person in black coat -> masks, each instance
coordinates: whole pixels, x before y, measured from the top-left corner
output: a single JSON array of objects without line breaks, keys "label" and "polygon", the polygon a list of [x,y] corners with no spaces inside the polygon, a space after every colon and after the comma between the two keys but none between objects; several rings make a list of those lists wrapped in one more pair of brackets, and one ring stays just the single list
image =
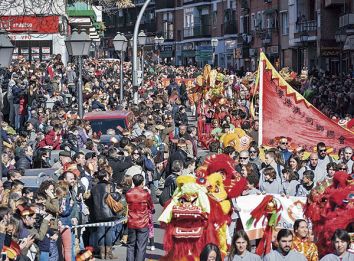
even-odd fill
[{"label": "person in black coat", "polygon": [[[92,214],[92,219],[96,222],[103,222],[112,221],[118,219],[119,215],[113,211],[110,207],[106,202],[107,197],[111,194],[112,187],[109,182],[110,176],[108,172],[104,170],[102,170],[97,173],[97,176],[99,181],[91,190],[91,200],[92,204],[90,213]],[[106,257],[110,257],[107,259],[113,259],[112,249],[113,239],[113,232],[114,226],[109,227],[105,227],[99,226],[97,229],[97,237],[98,241],[97,244],[100,249],[100,256],[102,259],[106,259]],[[117,194],[116,192],[112,194]]]},{"label": "person in black coat", "polygon": [[172,172],[172,165],[174,161],[179,160],[183,162],[184,165],[186,161],[188,156],[187,151],[186,153],[187,147],[186,140],[184,139],[180,139],[178,142],[176,151],[171,154],[168,160],[166,168],[166,177],[168,177]]},{"label": "person in black coat", "polygon": [[175,118],[175,123],[176,127],[179,127],[181,125],[188,125],[188,117],[184,106],[180,106],[179,110],[176,114],[174,120]]},{"label": "person in black coat", "polygon": [[16,161],[15,166],[17,169],[31,169],[33,162],[32,164],[33,151],[31,146],[27,146],[27,147],[20,151],[16,157]]},{"label": "person in black coat", "polygon": [[124,177],[125,171],[133,165],[131,158],[129,157],[124,156],[124,152],[121,150],[117,148],[111,148],[109,151],[109,155],[108,162],[111,167],[112,167],[113,171],[112,179],[115,184],[120,185]]}]

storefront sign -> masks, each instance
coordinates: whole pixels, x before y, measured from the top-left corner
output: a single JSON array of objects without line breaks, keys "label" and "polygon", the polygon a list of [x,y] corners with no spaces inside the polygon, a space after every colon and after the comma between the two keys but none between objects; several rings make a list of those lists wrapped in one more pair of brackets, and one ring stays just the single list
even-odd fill
[{"label": "storefront sign", "polygon": [[2,16],[0,19],[0,29],[4,29],[7,31],[15,33],[16,32],[20,33],[24,32],[41,33],[59,33],[59,16],[46,16],[42,17],[28,16]]}]

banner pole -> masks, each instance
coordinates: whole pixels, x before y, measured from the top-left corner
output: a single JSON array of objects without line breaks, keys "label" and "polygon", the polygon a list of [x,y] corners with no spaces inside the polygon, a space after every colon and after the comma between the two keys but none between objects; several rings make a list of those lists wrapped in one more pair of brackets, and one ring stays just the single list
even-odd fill
[{"label": "banner pole", "polygon": [[263,66],[264,66],[263,61],[263,54],[264,53],[260,52],[259,71],[259,121],[258,140],[258,145],[261,146],[262,146],[263,142],[263,71],[264,73]]}]

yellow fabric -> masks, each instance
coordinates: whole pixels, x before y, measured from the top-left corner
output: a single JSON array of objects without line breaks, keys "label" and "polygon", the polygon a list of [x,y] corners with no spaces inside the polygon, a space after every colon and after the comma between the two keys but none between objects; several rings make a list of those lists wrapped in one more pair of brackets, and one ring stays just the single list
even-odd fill
[{"label": "yellow fabric", "polygon": [[312,242],[307,239],[306,240],[302,240],[299,238],[295,236],[293,240],[293,242],[292,249],[303,254],[304,254],[308,261],[318,261],[318,250],[316,245]]},{"label": "yellow fabric", "polygon": [[224,214],[228,214],[230,212],[231,208],[231,204],[229,200],[227,200],[227,193],[224,187],[223,178],[222,174],[217,172],[210,175],[206,178],[206,185],[208,189],[208,193],[217,200],[220,204]]},{"label": "yellow fabric", "polygon": [[195,203],[194,204],[195,206],[199,206],[202,210],[203,212],[210,213],[210,204],[206,188],[198,184],[194,183],[189,183],[185,184],[181,187],[176,189],[170,203],[164,210],[160,216],[158,220],[160,222],[168,223],[171,221],[172,217],[172,212],[173,206],[175,206],[179,204],[179,198],[185,194],[196,194],[197,192],[197,199]]}]

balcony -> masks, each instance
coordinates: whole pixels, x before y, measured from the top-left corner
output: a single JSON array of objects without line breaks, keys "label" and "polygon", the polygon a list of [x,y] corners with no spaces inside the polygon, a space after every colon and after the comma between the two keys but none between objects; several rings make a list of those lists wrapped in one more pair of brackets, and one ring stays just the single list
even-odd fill
[{"label": "balcony", "polygon": [[77,3],[67,5],[67,13],[69,17],[89,17],[94,21],[98,20],[94,11],[90,5],[88,5],[84,2],[75,2]]},{"label": "balcony", "polygon": [[184,38],[201,37],[210,37],[211,35],[211,26],[209,25],[200,25],[196,26],[190,27],[185,27],[184,30]]},{"label": "balcony", "polygon": [[339,17],[339,26],[340,28],[349,26],[353,26],[354,24],[354,13],[350,13]]},{"label": "balcony", "polygon": [[325,0],[325,7],[329,7],[333,5],[343,5],[343,0]]},{"label": "balcony", "polygon": [[294,35],[295,41],[295,42],[299,42],[300,40],[301,34],[302,36],[305,32],[308,36],[308,41],[316,41],[317,37],[317,21],[315,20],[308,20],[310,21],[305,21],[301,22],[296,25],[296,31]]},{"label": "balcony", "polygon": [[296,25],[296,31],[299,33],[306,32],[310,32],[317,31],[317,21],[315,20],[308,20],[310,21],[305,21],[301,22]]}]

